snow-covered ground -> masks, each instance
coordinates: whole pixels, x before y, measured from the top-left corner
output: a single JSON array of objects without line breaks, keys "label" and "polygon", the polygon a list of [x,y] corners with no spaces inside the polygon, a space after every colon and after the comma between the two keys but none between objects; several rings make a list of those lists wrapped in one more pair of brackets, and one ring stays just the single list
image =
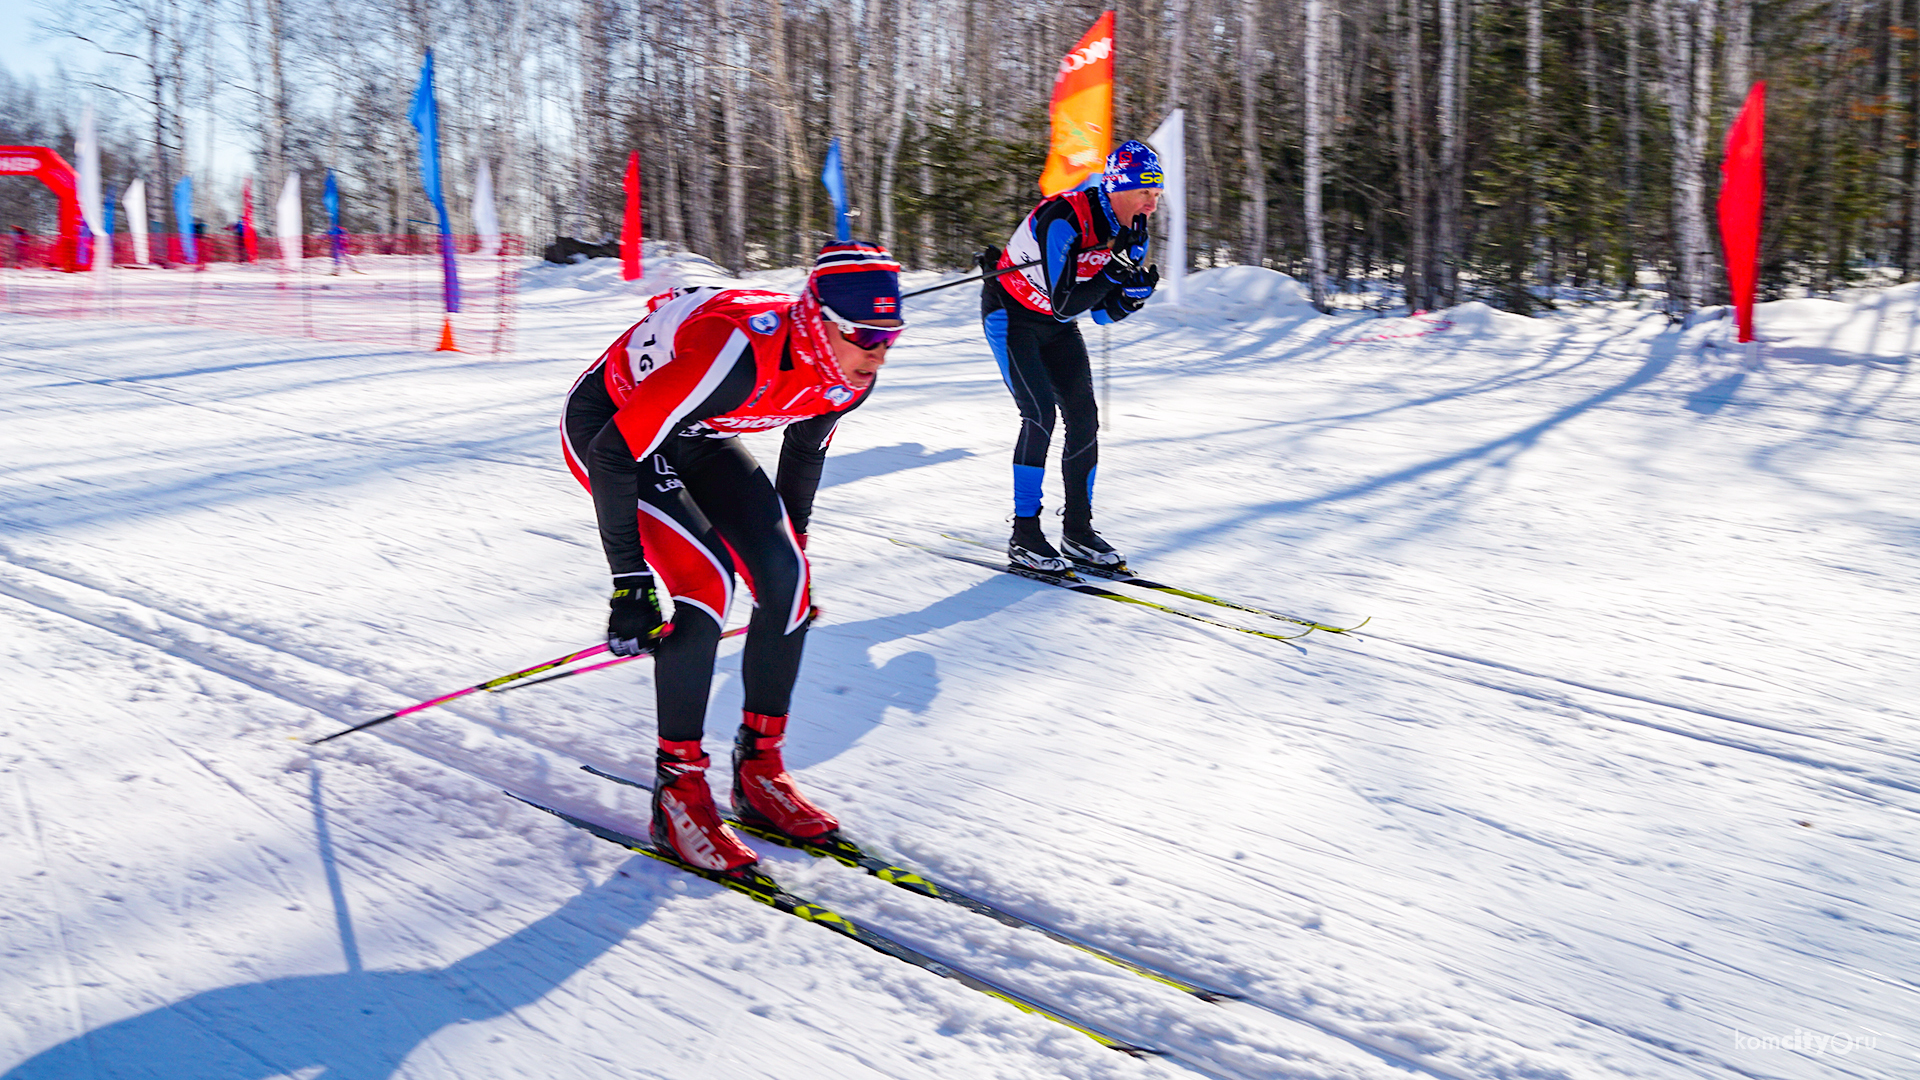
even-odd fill
[{"label": "snow-covered ground", "polygon": [[[518,355],[506,360],[125,323],[0,316],[0,808],[0,1078],[848,1078],[897,1077],[1268,1078],[1907,1077],[1920,1075],[1919,681],[1909,652],[1920,635],[1920,399],[1907,361],[1920,344],[1920,285],[1763,306],[1758,364],[1725,347],[1726,322],[1681,330],[1626,306],[1527,320],[1472,305],[1412,320],[1314,315],[1277,274],[1232,268],[1190,278],[1188,304],[1087,334],[1106,400],[1098,523],[1144,573],[1188,587],[1367,627],[1280,643],[1062,591],[888,542],[1005,535],[1014,411],[980,338],[971,287],[922,298],[871,402],[840,426],[810,544],[825,621],[811,635],[789,752],[807,786],[871,846],[984,898],[1247,996],[1210,1005],[1062,946],[802,855],[768,848],[766,866],[797,892],[1189,1061],[1141,1060],[594,838],[502,796],[503,785],[642,832],[645,797],[578,771],[579,764],[644,773],[653,741],[645,662],[533,689],[474,697],[311,750],[299,740],[598,641],[607,583],[588,503],[557,456],[556,411],[575,374],[641,310],[607,263],[532,271],[522,294]],[[738,716],[737,646],[727,646],[710,719],[719,750]],[[685,258],[655,262],[649,286],[702,276]]]}]

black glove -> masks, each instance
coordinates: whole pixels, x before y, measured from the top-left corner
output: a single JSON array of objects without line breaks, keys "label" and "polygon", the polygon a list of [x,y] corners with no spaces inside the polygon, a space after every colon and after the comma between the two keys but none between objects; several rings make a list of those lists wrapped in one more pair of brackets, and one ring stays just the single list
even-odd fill
[{"label": "black glove", "polygon": [[1123,271],[1131,272],[1138,270],[1140,262],[1146,257],[1150,240],[1146,215],[1136,215],[1131,225],[1117,229],[1110,240],[1109,247],[1112,254],[1112,262],[1120,265]]},{"label": "black glove", "polygon": [[976,254],[975,260],[982,273],[990,273],[995,269],[1003,254],[1002,249],[996,246],[989,245],[982,251]]},{"label": "black glove", "polygon": [[610,602],[610,615],[608,627],[608,646],[613,655],[624,657],[639,655],[650,650],[665,630],[653,573],[645,571],[614,576],[614,589]]},{"label": "black glove", "polygon": [[1141,270],[1137,269],[1126,275],[1119,281],[1121,292],[1118,302],[1122,310],[1128,313],[1136,312],[1143,307],[1157,286],[1159,276],[1157,265]]}]

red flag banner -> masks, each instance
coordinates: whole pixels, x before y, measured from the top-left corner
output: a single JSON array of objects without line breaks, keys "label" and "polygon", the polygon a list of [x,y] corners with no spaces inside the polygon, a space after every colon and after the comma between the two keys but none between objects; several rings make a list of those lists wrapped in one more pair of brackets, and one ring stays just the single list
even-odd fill
[{"label": "red flag banner", "polygon": [[1737,319],[1739,343],[1751,342],[1754,337],[1753,315],[1764,190],[1764,128],[1765,82],[1754,83],[1743,107],[1730,130],[1722,170],[1722,185],[1718,202],[1718,215],[1725,257],[1727,280]]},{"label": "red flag banner", "polygon": [[621,238],[622,274],[624,280],[632,281],[642,277],[642,214],[640,165],[637,150],[631,152],[624,179],[625,209]]},{"label": "red flag banner", "polygon": [[258,260],[257,239],[253,219],[252,181],[250,177],[243,181],[243,211],[239,238],[246,262],[254,262]]},{"label": "red flag banner", "polygon": [[1050,196],[1079,186],[1087,177],[1102,170],[1111,147],[1114,11],[1106,11],[1061,62],[1051,96],[1051,149],[1039,183],[1044,195]]}]

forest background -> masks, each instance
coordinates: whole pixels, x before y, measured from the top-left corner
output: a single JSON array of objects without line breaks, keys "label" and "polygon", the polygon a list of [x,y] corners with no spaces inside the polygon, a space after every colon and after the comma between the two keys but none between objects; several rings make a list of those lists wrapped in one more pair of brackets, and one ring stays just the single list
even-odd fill
[{"label": "forest background", "polygon": [[[51,77],[0,74],[0,143],[48,144],[69,155],[83,105],[100,116],[105,188],[116,193],[138,176],[155,192],[192,173],[210,226],[239,218],[242,178],[256,177],[256,213],[287,170],[304,176],[310,233],[325,229],[317,188],[329,168],[339,177],[345,227],[363,233],[432,232],[406,109],[425,50],[436,51],[443,159],[458,231],[467,231],[475,169],[491,164],[503,227],[537,245],[560,234],[594,241],[618,235],[626,155],[640,151],[649,237],[700,252],[735,270],[800,264],[833,228],[819,173],[830,139],[841,140],[857,235],[879,239],[915,268],[961,269],[985,243],[1000,243],[1037,198],[1057,62],[1103,10],[1116,9],[1115,140],[1148,134],[1175,108],[1187,109],[1190,259],[1196,268],[1250,262],[1306,277],[1312,236],[1324,238],[1328,290],[1347,301],[1432,308],[1478,298],[1522,313],[1573,299],[1658,297],[1676,314],[1725,299],[1712,207],[1724,134],[1754,80],[1768,81],[1767,198],[1760,287],[1762,299],[1920,276],[1920,0],[1034,0],[770,0],[398,0],[42,0],[39,38],[76,46]],[[0,222],[51,232],[54,201],[34,184],[0,183]],[[217,152],[213,130],[221,124],[244,135],[244,152]]]}]

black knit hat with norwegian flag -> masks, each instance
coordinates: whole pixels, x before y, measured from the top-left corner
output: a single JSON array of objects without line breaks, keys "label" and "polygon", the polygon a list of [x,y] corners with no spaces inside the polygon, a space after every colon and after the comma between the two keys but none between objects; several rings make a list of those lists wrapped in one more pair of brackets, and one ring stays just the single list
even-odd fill
[{"label": "black knit hat with norwegian flag", "polygon": [[809,287],[817,299],[843,318],[857,322],[902,319],[899,281],[900,265],[882,246],[864,241],[836,241],[823,246],[808,280]]}]

